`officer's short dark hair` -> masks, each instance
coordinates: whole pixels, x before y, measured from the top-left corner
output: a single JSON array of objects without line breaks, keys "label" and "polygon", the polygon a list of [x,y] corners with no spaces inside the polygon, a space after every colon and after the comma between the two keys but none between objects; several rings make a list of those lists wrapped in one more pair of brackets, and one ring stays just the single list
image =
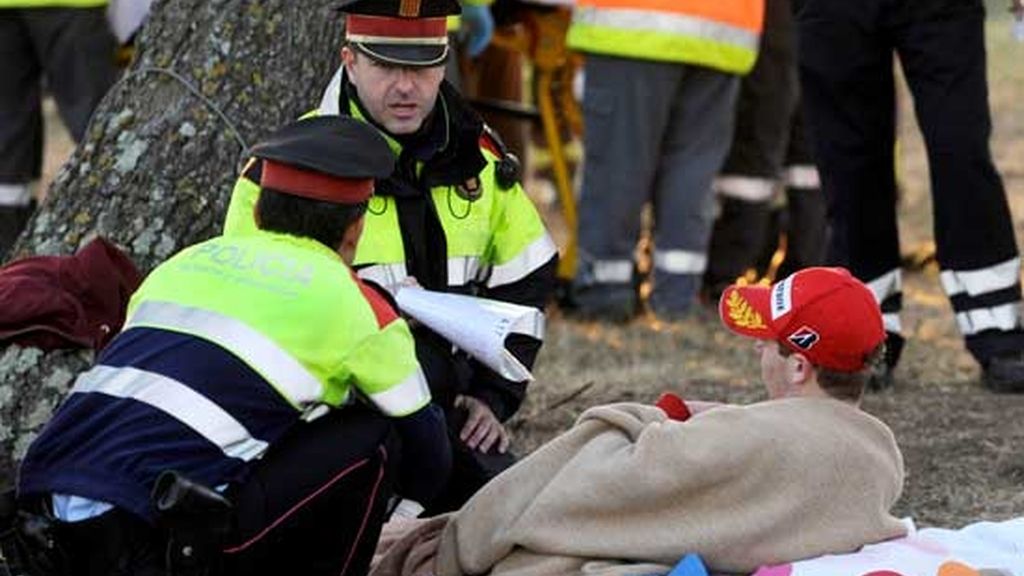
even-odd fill
[{"label": "officer's short dark hair", "polygon": [[367,206],[366,202],[355,204],[343,204],[321,201],[285,193],[269,188],[262,188],[256,205],[259,227],[263,230],[313,239],[334,250],[340,248],[345,231],[364,214]]}]

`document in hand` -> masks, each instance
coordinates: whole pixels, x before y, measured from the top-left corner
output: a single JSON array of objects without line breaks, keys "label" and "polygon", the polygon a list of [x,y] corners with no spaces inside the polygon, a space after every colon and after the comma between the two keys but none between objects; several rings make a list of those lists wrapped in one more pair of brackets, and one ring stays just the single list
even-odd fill
[{"label": "document in hand", "polygon": [[409,286],[398,289],[396,300],[401,311],[433,330],[508,380],[519,382],[533,380],[532,374],[506,347],[506,339],[512,334],[519,334],[542,340],[544,332],[544,314],[536,308],[476,297],[431,291],[416,287]]}]

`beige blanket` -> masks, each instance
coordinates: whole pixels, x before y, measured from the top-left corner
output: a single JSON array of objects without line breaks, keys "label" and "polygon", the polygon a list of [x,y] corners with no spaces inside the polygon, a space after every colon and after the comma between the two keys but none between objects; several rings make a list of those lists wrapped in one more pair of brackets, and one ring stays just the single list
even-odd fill
[{"label": "beige blanket", "polygon": [[876,418],[836,400],[805,398],[769,401],[744,407],[724,407],[700,414],[684,423],[667,420],[661,410],[635,403],[595,407],[582,414],[576,425],[489,483],[446,523],[434,567],[438,576],[489,574],[508,576],[541,576],[665,572],[687,552],[697,552],[712,571],[748,573],[765,564],[778,564],[819,555],[853,551],[862,545],[904,535],[905,527],[888,512],[902,490],[904,475],[902,458],[890,430]]}]

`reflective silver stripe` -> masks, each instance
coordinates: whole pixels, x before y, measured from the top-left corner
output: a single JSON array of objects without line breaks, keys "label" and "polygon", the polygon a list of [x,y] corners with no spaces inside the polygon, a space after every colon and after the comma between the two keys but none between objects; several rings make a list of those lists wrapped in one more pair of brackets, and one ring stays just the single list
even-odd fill
[{"label": "reflective silver stripe", "polygon": [[944,270],[940,274],[940,281],[947,295],[952,296],[966,292],[969,296],[973,296],[993,292],[1011,287],[1019,281],[1020,275],[1020,260],[1018,256],[1007,261],[989,267],[967,271]]},{"label": "reflective silver stripe", "polygon": [[249,461],[260,456],[266,451],[268,444],[253,437],[246,428],[225,410],[201,394],[179,382],[161,375],[129,367],[120,368],[98,365],[79,377],[72,389],[72,393],[99,393],[120,398],[132,399],[160,410],[187,426],[217,446],[229,457]]},{"label": "reflective silver stripe", "polygon": [[714,182],[714,188],[718,194],[730,198],[745,200],[749,202],[766,202],[771,199],[776,187],[776,181],[772,179],[741,176],[720,176]]},{"label": "reflective silver stripe", "polygon": [[821,184],[820,175],[815,165],[793,165],[785,169],[785,181],[787,186],[798,189],[821,189]]},{"label": "reflective silver stripe", "polygon": [[757,50],[759,45],[759,34],[739,27],[715,21],[693,16],[656,11],[633,9],[612,9],[589,7],[576,7],[574,14],[574,23],[585,25],[606,27],[633,31],[662,33],[683,36],[696,37],[737,46],[751,50]]},{"label": "reflective silver stripe", "polygon": [[377,264],[361,268],[357,271],[357,275],[363,279],[372,281],[389,291],[392,295],[396,293],[398,287],[408,276],[407,270],[404,263],[399,263],[395,264]]},{"label": "reflective silver stripe", "polygon": [[32,198],[28,184],[0,184],[0,206],[21,206],[29,204]]},{"label": "reflective silver stripe", "polygon": [[476,256],[465,256],[463,257],[455,257],[449,258],[447,263],[448,269],[448,284],[452,286],[462,286],[478,279],[479,277],[481,266],[480,258]]},{"label": "reflective silver stripe", "polygon": [[228,350],[265,378],[278,392],[299,409],[303,409],[309,404],[319,402],[323,394],[323,384],[295,358],[266,336],[238,320],[218,313],[168,302],[150,301],[140,305],[127,323],[125,329],[143,326],[167,329],[200,337],[215,343]]},{"label": "reflective silver stripe", "polygon": [[683,250],[667,250],[665,251],[656,251],[654,255],[654,264],[656,268],[665,272],[673,274],[695,274],[704,272],[707,265],[707,254]]},{"label": "reflective silver stripe", "polygon": [[421,368],[417,366],[416,372],[400,384],[382,392],[369,395],[372,402],[385,414],[391,416],[404,416],[416,411],[430,401],[430,391],[424,375]]},{"label": "reflective silver stripe", "polygon": [[331,115],[335,116],[340,114],[339,106],[342,76],[344,68],[343,65],[338,68],[324,92],[320,105],[318,109],[320,115]]},{"label": "reflective silver stripe", "polygon": [[901,321],[899,313],[886,313],[882,315],[884,328],[888,332],[899,334],[902,333]]},{"label": "reflective silver stripe", "polygon": [[874,279],[866,284],[880,304],[887,298],[901,292],[902,284],[902,279],[901,270],[897,268]]},{"label": "reflective silver stripe", "polygon": [[994,329],[1005,331],[1012,330],[1021,327],[1020,310],[1020,303],[1011,303],[994,307],[971,310],[955,314],[961,334],[965,336],[973,335],[985,330]]},{"label": "reflective silver stripe", "polygon": [[633,271],[633,262],[630,260],[601,260],[593,262],[592,267],[593,276],[595,281],[600,284],[627,283],[632,281]]},{"label": "reflective silver stripe", "polygon": [[439,37],[425,36],[410,37],[406,38],[400,37],[372,35],[366,34],[352,34],[346,34],[346,40],[356,43],[387,44],[388,45],[434,45],[439,46],[448,44],[448,36]]},{"label": "reflective silver stripe", "polygon": [[[487,283],[490,288],[514,283],[525,277],[547,262],[558,253],[558,249],[554,241],[546,231],[543,236],[535,240],[524,249],[513,259],[503,264],[493,266]],[[630,274],[633,266],[630,262]]]}]

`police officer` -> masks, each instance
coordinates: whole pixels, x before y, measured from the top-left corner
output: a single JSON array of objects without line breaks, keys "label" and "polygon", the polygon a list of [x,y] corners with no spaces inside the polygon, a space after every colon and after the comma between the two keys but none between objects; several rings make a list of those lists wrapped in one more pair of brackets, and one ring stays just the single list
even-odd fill
[{"label": "police officer", "polygon": [[984,385],[995,391],[1024,392],[1024,333],[1021,322],[1020,259],[1003,184],[991,158],[989,146],[991,127],[987,90],[983,0],[926,0],[907,2],[887,0],[796,0],[802,91],[824,189],[829,196],[832,261],[845,266],[872,288],[884,313],[888,341],[890,376],[903,344],[899,313],[903,297],[896,209],[896,182],[893,159],[896,129],[893,54],[897,55],[911,91],[927,151],[934,208],[934,226],[941,285],[949,298],[967,348],[982,367]]},{"label": "police officer", "polygon": [[386,143],[373,128],[348,118],[326,117],[300,121],[285,127],[252,150],[262,163],[260,200],[254,211],[259,230],[249,235],[220,237],[192,246],[155,269],[132,298],[125,328],[99,356],[93,368],[78,378],[69,396],[28,452],[20,468],[19,498],[32,509],[56,516],[56,542],[65,553],[70,575],[164,574],[164,559],[176,551],[168,548],[167,517],[161,507],[166,494],[152,493],[168,470],[206,488],[207,500],[214,488],[234,506],[234,518],[211,560],[225,574],[363,574],[368,566],[391,494],[427,501],[445,481],[451,460],[442,412],[433,404],[407,327],[381,295],[357,279],[350,268],[375,178],[389,174],[394,162]]},{"label": "police officer", "polygon": [[[516,164],[442,75],[449,50],[445,18],[460,11],[455,0],[348,0],[341,7],[346,13],[346,43],[341,52],[343,62],[313,115],[342,115],[360,119],[380,129],[397,160],[394,172],[378,184],[376,195],[369,204],[364,233],[353,261],[359,276],[393,290],[411,277],[427,289],[472,294],[542,308],[553,292],[557,250],[536,210],[517,181]],[[451,343],[422,326],[414,329],[418,354],[436,401],[446,409],[456,457],[452,484],[431,510],[457,507],[485,481],[512,462],[504,422],[516,412],[525,394],[525,383],[511,382],[462,353],[453,351]],[[262,164],[258,159],[249,165],[233,191],[225,226],[226,235],[244,234],[253,229],[252,206],[256,201]],[[526,338],[509,343],[513,353],[527,366],[531,366],[540,347],[540,340]]]}]

